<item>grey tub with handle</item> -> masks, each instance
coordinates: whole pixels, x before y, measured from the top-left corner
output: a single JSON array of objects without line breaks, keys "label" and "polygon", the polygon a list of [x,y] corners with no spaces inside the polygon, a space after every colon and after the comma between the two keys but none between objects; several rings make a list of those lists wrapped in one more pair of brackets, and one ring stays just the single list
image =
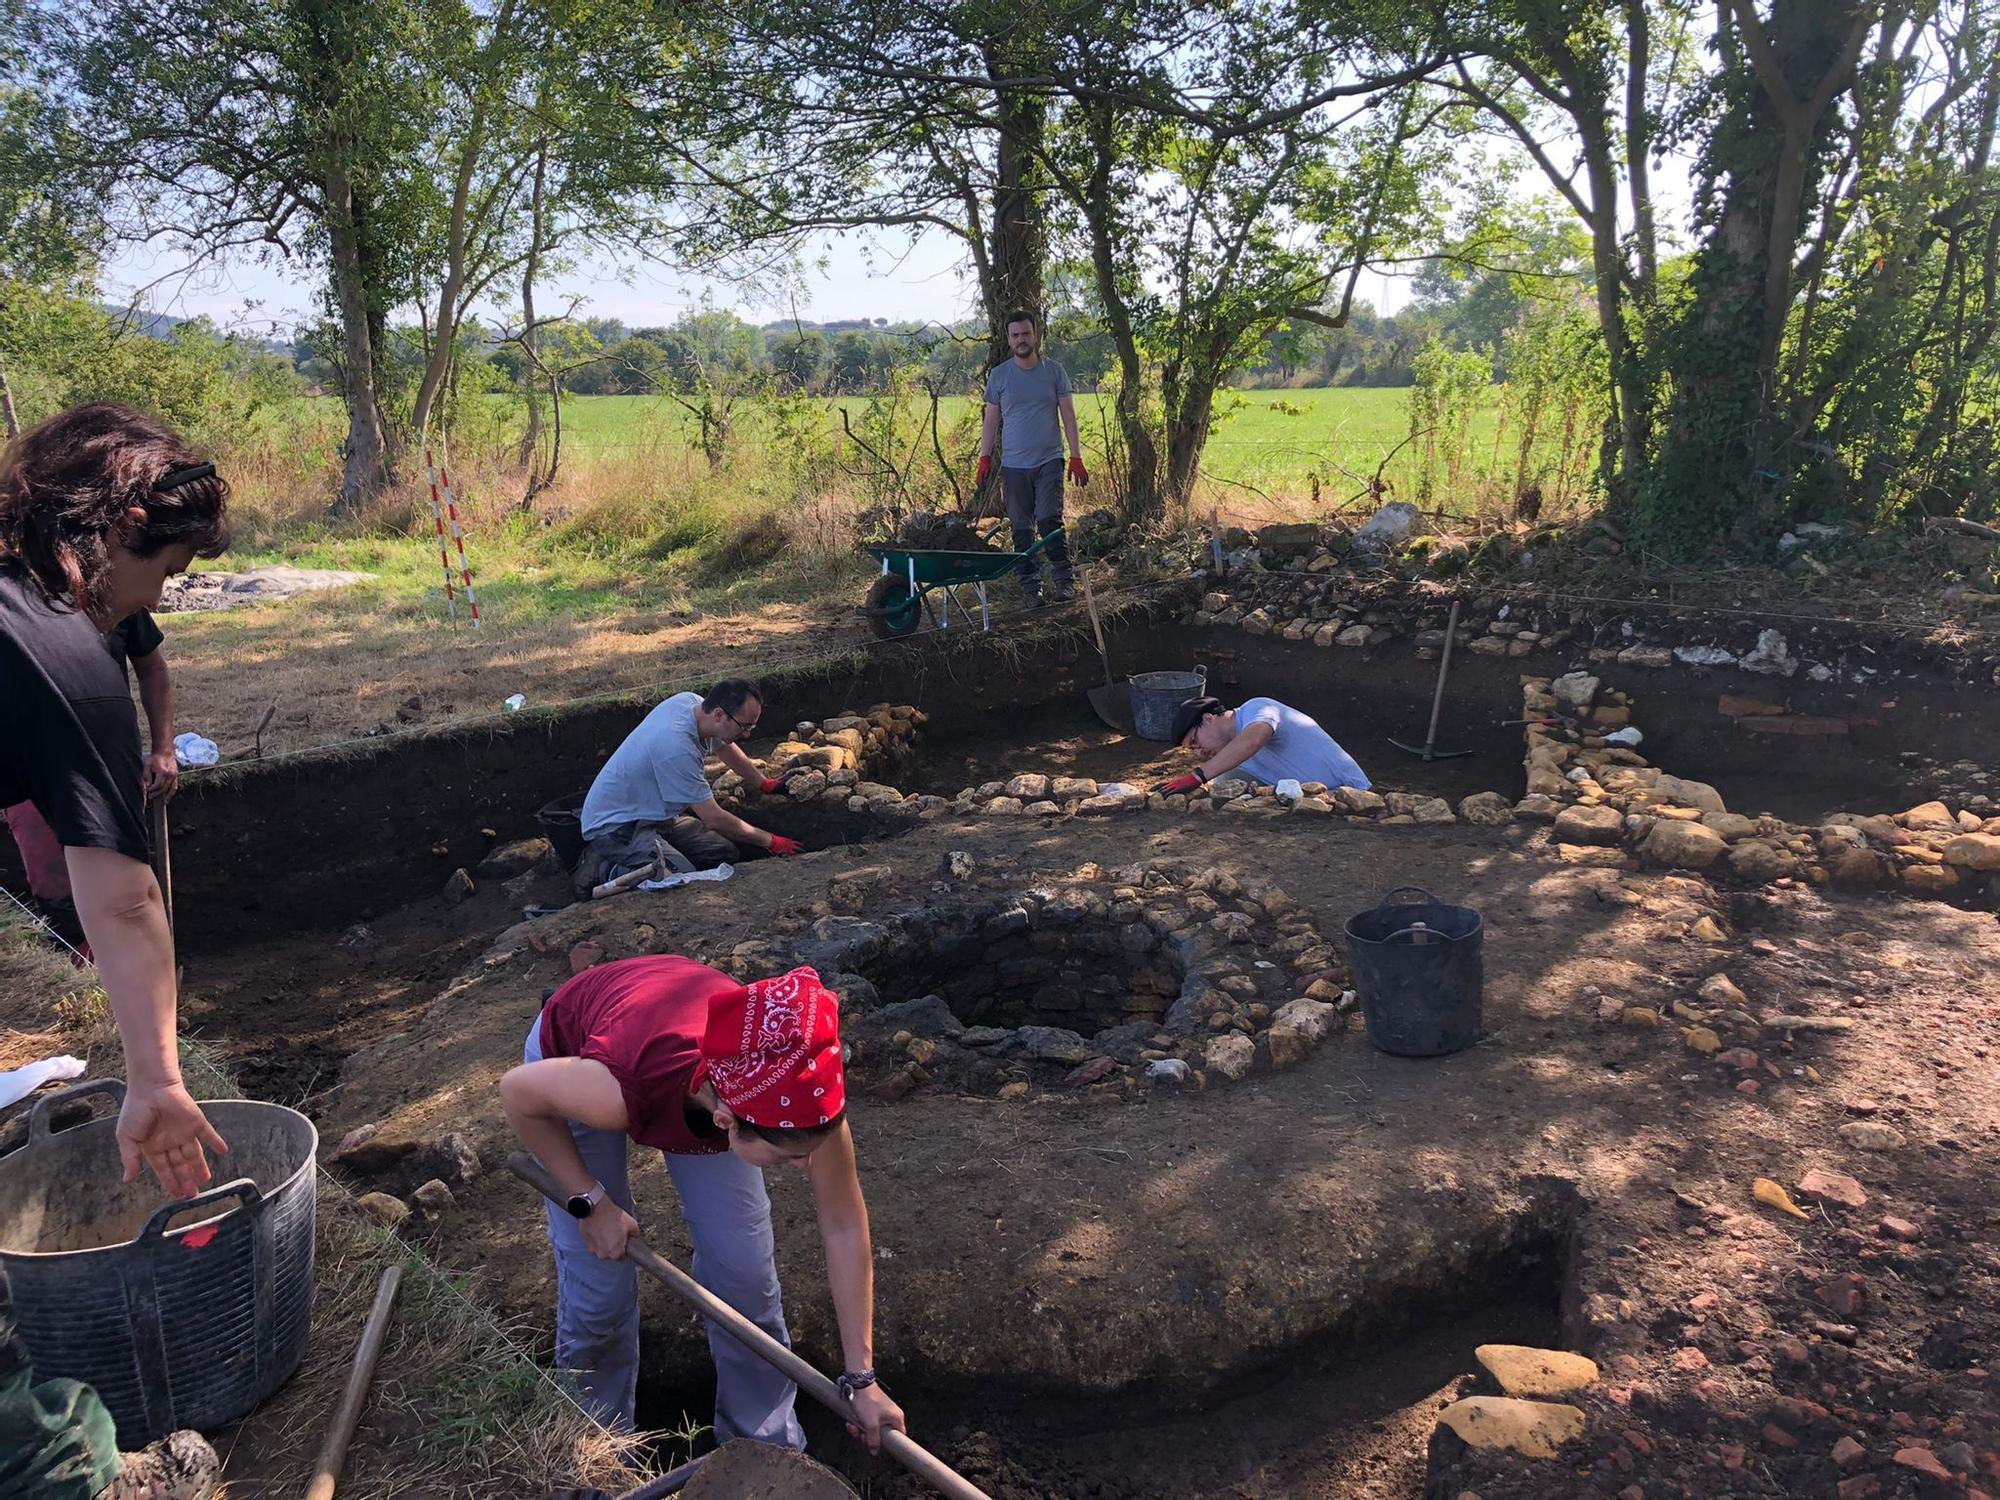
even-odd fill
[{"label": "grey tub with handle", "polygon": [[112,1116],[54,1133],[49,1126],[57,1103],[101,1094],[122,1100],[126,1088],[117,1080],[96,1080],[44,1097],[32,1108],[26,1145],[0,1161],[0,1260],[11,1282],[14,1312],[38,1379],[63,1376],[91,1384],[113,1415],[122,1449],[136,1449],[178,1428],[211,1429],[244,1415],[272,1394],[299,1365],[309,1332],[313,1284],[317,1131],[307,1117],[281,1106],[245,1100],[203,1102],[206,1115],[232,1149],[212,1164],[227,1176],[191,1198],[165,1201],[150,1173],[124,1185]]}]

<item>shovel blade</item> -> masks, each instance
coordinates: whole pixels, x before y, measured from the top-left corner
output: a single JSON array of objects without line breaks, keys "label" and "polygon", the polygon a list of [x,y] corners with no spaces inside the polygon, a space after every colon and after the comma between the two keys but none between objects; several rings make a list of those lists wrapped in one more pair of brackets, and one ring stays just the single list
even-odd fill
[{"label": "shovel blade", "polygon": [[1134,723],[1130,701],[1128,684],[1123,682],[1087,689],[1087,696],[1094,712],[1107,726],[1126,734],[1134,732]]}]

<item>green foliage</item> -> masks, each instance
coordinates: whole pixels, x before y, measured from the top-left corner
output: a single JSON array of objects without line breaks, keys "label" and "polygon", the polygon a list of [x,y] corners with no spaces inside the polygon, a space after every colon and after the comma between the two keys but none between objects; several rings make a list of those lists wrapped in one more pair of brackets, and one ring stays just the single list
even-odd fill
[{"label": "green foliage", "polygon": [[1426,345],[1414,362],[1415,380],[1408,397],[1410,440],[1418,455],[1415,500],[1419,505],[1432,505],[1443,494],[1455,494],[1472,469],[1468,440],[1474,415],[1492,380],[1492,359],[1483,350],[1452,350],[1435,339]]},{"label": "green foliage", "polygon": [[21,421],[25,427],[83,401],[114,400],[153,410],[179,426],[201,445],[229,448],[260,413],[298,396],[301,382],[290,360],[258,342],[220,334],[204,319],[177,324],[161,338],[147,337],[85,298],[0,282],[0,362],[9,372]]},{"label": "green foliage", "polygon": [[1596,446],[1605,423],[1609,382],[1602,336],[1594,313],[1579,302],[1540,301],[1526,304],[1502,338],[1500,360],[1507,372],[1502,392],[1502,426],[1514,439],[1512,493],[1517,505],[1530,490],[1538,492],[1545,504],[1562,507],[1591,489],[1596,471]]}]

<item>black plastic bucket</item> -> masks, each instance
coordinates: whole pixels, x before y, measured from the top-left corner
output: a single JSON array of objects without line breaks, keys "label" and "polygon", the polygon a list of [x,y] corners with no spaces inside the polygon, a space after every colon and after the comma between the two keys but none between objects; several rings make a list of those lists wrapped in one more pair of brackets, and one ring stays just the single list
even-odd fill
[{"label": "black plastic bucket", "polygon": [[57,1132],[50,1130],[57,1105],[100,1093],[122,1102],[123,1083],[97,1079],[39,1099],[29,1115],[27,1144],[0,1162],[0,1260],[11,1283],[14,1313],[37,1379],[64,1376],[93,1386],[116,1422],[120,1448],[133,1451],[181,1427],[212,1431],[243,1416],[269,1397],[297,1368],[308,1340],[314,1288],[316,1130],[308,1118],[283,1106],[244,1100],[204,1102],[202,1111],[231,1146],[214,1167],[237,1175],[188,1198],[164,1202],[151,1176],[123,1183],[113,1115]]},{"label": "black plastic bucket", "polygon": [[535,814],[538,825],[565,868],[573,868],[583,853],[585,842],[581,829],[581,812],[587,794],[576,794],[549,802]]},{"label": "black plastic bucket", "polygon": [[1345,925],[1357,995],[1371,1045],[1397,1056],[1441,1056],[1472,1045],[1481,1031],[1483,968],[1483,919],[1475,909],[1442,903],[1425,889],[1408,885],[1388,891],[1375,908],[1352,917]]}]

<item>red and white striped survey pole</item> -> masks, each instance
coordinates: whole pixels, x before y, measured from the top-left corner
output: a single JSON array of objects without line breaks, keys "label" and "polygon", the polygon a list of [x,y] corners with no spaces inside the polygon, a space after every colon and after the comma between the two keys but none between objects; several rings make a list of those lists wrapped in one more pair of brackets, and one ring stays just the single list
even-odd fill
[{"label": "red and white striped survey pole", "polygon": [[429,478],[431,501],[445,592],[452,621],[456,622],[455,594],[446,549],[443,510],[439,495],[438,472],[430,451],[426,449],[426,461]]},{"label": "red and white striped survey pole", "polygon": [[[438,481],[444,486],[444,516],[452,525],[452,542],[458,543],[458,574],[466,586],[466,608],[472,611],[472,629],[480,629],[480,601],[472,589],[472,566],[466,562],[466,535],[458,523],[458,504],[452,500],[452,476],[442,468],[435,470],[430,489],[430,503],[434,511],[438,502]],[[438,532],[438,562],[444,562],[444,595],[449,602],[452,595],[452,564],[444,561],[444,531]],[[452,603],[452,624],[458,624],[458,606]],[[430,453],[426,449],[423,462],[430,463]]]}]

